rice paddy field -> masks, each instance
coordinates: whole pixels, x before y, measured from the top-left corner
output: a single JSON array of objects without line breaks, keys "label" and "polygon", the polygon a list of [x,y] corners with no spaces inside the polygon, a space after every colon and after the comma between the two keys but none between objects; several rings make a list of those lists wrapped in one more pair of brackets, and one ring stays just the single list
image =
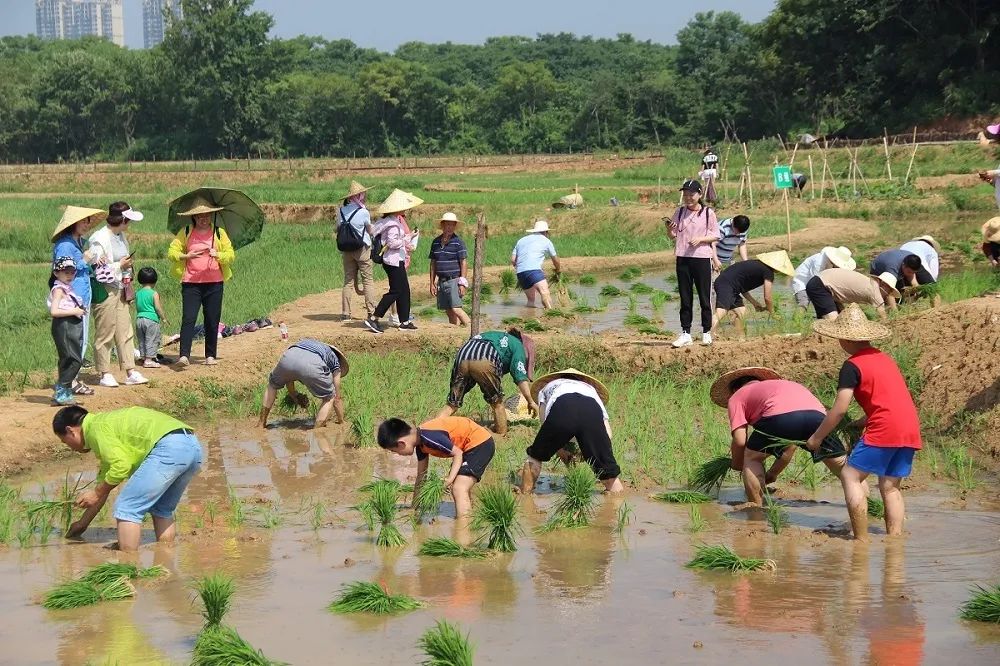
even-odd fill
[{"label": "rice paddy field", "polygon": [[[748,508],[737,473],[718,476],[701,467],[730,453],[725,411],[710,403],[708,388],[719,372],[742,365],[770,365],[831,404],[843,355],[838,346],[810,335],[811,316],[793,312],[787,280],[776,285],[779,316],[753,315],[745,341],[726,326],[713,348],[670,349],[678,324],[670,247],[659,219],[674,210],[678,182],[698,170],[697,153],[545,159],[355,164],[353,173],[336,161],[181,165],[68,165],[0,169],[0,453],[0,600],[5,640],[0,664],[472,664],[550,663],[711,664],[738,659],[746,664],[995,664],[1000,662],[997,585],[1000,568],[996,386],[1000,282],[978,253],[978,227],[996,212],[992,192],[969,173],[994,166],[1000,155],[962,144],[920,147],[905,181],[911,148],[892,148],[894,181],[885,178],[881,147],[859,152],[868,184],[850,184],[843,152],[827,155],[841,189],[818,192],[819,152],[799,150],[796,168],[811,154],[818,176],[791,208],[794,262],[830,244],[850,246],[863,264],[873,253],[928,232],[942,243],[941,309],[919,303],[891,320],[895,336],[883,346],[898,362],[918,403],[926,444],[904,489],[908,517],[903,538],[887,538],[873,500],[870,544],[852,543],[840,484],[802,451],[768,491],[765,508]],[[50,232],[64,204],[103,206],[123,198],[148,217],[128,230],[140,263],[161,269],[160,294],[175,329],[179,319],[179,289],[166,274],[166,206],[172,198],[198,185],[238,186],[268,208],[264,238],[240,251],[233,281],[227,284],[223,320],[236,323],[265,315],[288,322],[292,336],[328,339],[349,354],[351,370],[343,382],[346,423],[311,429],[317,402],[302,410],[279,401],[267,430],[254,427],[266,374],[286,345],[272,329],[221,341],[219,367],[152,371],[148,387],[99,393],[83,404],[101,410],[138,403],[168,411],[195,426],[204,448],[204,467],[181,502],[177,544],[156,545],[149,524],[136,562],[107,547],[116,538],[107,509],[79,542],[62,536],[78,512],[67,501],[94,478],[96,462],[52,444],[47,399],[54,361],[44,304]],[[444,404],[453,353],[465,336],[432,307],[423,248],[410,268],[419,331],[371,336],[353,322],[339,322],[341,266],[331,237],[333,206],[352,177],[373,186],[372,201],[400,186],[427,200],[411,221],[429,242],[438,214],[451,209],[470,222],[481,211],[489,223],[483,310],[486,329],[515,324],[534,332],[540,349],[536,374],[573,366],[597,375],[607,385],[615,451],[627,489],[622,496],[602,495],[587,469],[547,463],[533,497],[511,493],[538,421],[515,421],[473,496],[473,519],[456,521],[441,460],[411,509],[416,462],[377,449],[373,430],[387,416],[428,419]],[[505,273],[513,243],[536,218],[548,219],[565,269],[551,312],[527,309]],[[740,164],[732,153],[719,216],[745,212],[752,217],[750,254],[784,246],[785,206],[769,186],[769,165],[785,152],[775,143],[754,146],[755,205],[738,201]],[[489,409],[476,390],[459,413],[489,424]],[[553,209],[551,204],[577,186],[586,199],[580,210]],[[458,232],[471,244],[471,222]]]}]

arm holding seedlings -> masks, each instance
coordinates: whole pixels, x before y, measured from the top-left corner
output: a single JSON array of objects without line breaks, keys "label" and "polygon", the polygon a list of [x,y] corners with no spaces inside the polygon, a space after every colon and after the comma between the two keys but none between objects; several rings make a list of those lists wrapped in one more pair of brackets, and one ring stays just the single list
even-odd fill
[{"label": "arm holding seedlings", "polygon": [[750,304],[754,311],[761,311],[765,309],[765,305],[761,304],[750,292],[744,292],[741,294],[745,301]]},{"label": "arm holding seedlings", "polygon": [[104,506],[111,492],[116,486],[102,480],[95,488],[80,494],[76,499],[75,506],[86,509],[84,513],[77,521],[72,523],[65,536],[69,538],[74,538],[83,534]]},{"label": "arm holding seedlings", "polygon": [[816,431],[809,439],[806,443],[806,448],[812,451],[818,451],[824,438],[834,431],[846,415],[854,394],[854,388],[842,388],[839,389],[834,403],[827,415]]},{"label": "arm holding seedlings", "polygon": [[411,508],[416,509],[417,507],[417,499],[419,495],[420,488],[425,481],[429,465],[429,457],[418,458],[417,470],[412,495]]}]

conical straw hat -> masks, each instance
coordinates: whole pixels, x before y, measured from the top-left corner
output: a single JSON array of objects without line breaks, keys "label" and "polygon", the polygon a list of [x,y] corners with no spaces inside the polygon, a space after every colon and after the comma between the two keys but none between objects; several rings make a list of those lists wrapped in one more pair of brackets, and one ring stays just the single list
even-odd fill
[{"label": "conical straw hat", "polygon": [[531,394],[533,399],[537,402],[539,392],[549,383],[557,379],[571,379],[583,382],[592,386],[597,392],[602,401],[606,404],[609,398],[609,392],[605,385],[594,377],[574,368],[567,368],[567,369],[547,374],[535,380],[531,387]]},{"label": "conical straw hat", "polygon": [[195,201],[193,207],[185,211],[176,213],[179,216],[192,216],[217,212],[225,210],[225,207],[213,206],[206,201],[202,200],[200,201]]},{"label": "conical straw hat", "polygon": [[893,297],[898,300],[901,298],[901,293],[896,289],[897,277],[893,273],[886,271],[877,276],[871,276],[882,282],[888,286]]},{"label": "conical straw hat", "polygon": [[350,182],[349,191],[340,199],[347,199],[361,193],[368,191],[372,187],[365,187],[357,181],[353,180]]},{"label": "conical straw hat", "polygon": [[795,268],[785,250],[780,250],[772,252],[764,253],[755,256],[758,260],[775,270],[788,276],[794,276],[795,272]]},{"label": "conical straw hat", "polygon": [[721,407],[727,407],[729,398],[733,395],[729,385],[738,378],[749,376],[762,381],[780,379],[780,375],[772,369],[764,367],[744,367],[724,373],[710,387],[710,397],[713,403]]},{"label": "conical straw hat", "polygon": [[820,320],[813,323],[813,329],[821,335],[841,340],[856,341],[869,341],[883,339],[891,336],[892,332],[889,328],[879,323],[870,321],[858,304],[849,304],[835,320]]},{"label": "conical straw hat", "polygon": [[850,270],[856,270],[856,261],[852,258],[852,254],[849,248],[843,246],[837,247],[824,247],[822,252],[826,257],[835,267]]},{"label": "conical straw hat", "polygon": [[347,358],[341,350],[331,344],[327,343],[331,348],[337,357],[340,365],[341,378],[346,377],[349,371],[349,363]]},{"label": "conical straw hat", "polygon": [[377,215],[381,217],[394,213],[403,212],[411,209],[424,203],[423,200],[410,193],[395,188],[382,204],[377,208]]},{"label": "conical straw hat", "polygon": [[984,240],[988,242],[1000,242],[1000,217],[994,217],[982,225],[982,232]]},{"label": "conical straw hat", "polygon": [[930,235],[924,235],[911,239],[911,242],[916,241],[924,241],[931,245],[934,248],[935,252],[940,253],[941,249],[940,244]]},{"label": "conical straw hat", "polygon": [[105,215],[105,210],[74,206],[67,206],[60,220],[51,235],[51,241],[53,242],[67,229],[71,227],[76,223],[96,215]]}]

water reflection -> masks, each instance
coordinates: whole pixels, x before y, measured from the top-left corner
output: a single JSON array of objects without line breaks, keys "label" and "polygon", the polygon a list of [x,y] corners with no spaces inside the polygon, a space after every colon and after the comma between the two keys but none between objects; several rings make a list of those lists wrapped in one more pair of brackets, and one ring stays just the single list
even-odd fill
[{"label": "water reflection", "polygon": [[620,498],[610,498],[600,503],[591,528],[561,529],[535,537],[535,548],[538,556],[537,574],[534,578],[535,588],[540,597],[591,601],[603,598],[607,593],[611,580],[610,570],[617,540],[609,525],[614,523]]}]

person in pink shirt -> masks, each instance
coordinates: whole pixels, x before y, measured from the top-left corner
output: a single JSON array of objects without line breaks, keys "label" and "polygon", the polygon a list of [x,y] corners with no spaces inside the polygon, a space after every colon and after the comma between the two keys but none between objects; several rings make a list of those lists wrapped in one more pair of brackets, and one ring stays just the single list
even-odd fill
[{"label": "person in pink shirt", "polygon": [[681,188],[683,205],[677,209],[672,217],[664,220],[669,237],[675,241],[676,272],[680,302],[679,314],[682,333],[672,344],[676,348],[692,344],[691,328],[693,317],[693,306],[694,290],[698,291],[702,330],[702,344],[708,345],[712,343],[711,333],[713,320],[711,304],[713,244],[720,238],[718,221],[714,210],[701,204],[702,188],[698,180],[685,180]]},{"label": "person in pink shirt", "polygon": [[[783,379],[772,369],[759,367],[746,367],[724,373],[711,386],[711,399],[715,404],[727,408],[732,436],[731,449],[733,470],[741,471],[748,502],[763,505],[763,488],[774,481],[792,459],[796,447],[786,445],[791,441],[804,448],[805,443],[825,419],[826,411],[822,404],[804,385]],[[812,455],[813,462],[823,462],[838,479],[846,459],[846,451],[841,441],[829,435]],[[776,459],[765,472],[765,462],[770,454]]]}]

